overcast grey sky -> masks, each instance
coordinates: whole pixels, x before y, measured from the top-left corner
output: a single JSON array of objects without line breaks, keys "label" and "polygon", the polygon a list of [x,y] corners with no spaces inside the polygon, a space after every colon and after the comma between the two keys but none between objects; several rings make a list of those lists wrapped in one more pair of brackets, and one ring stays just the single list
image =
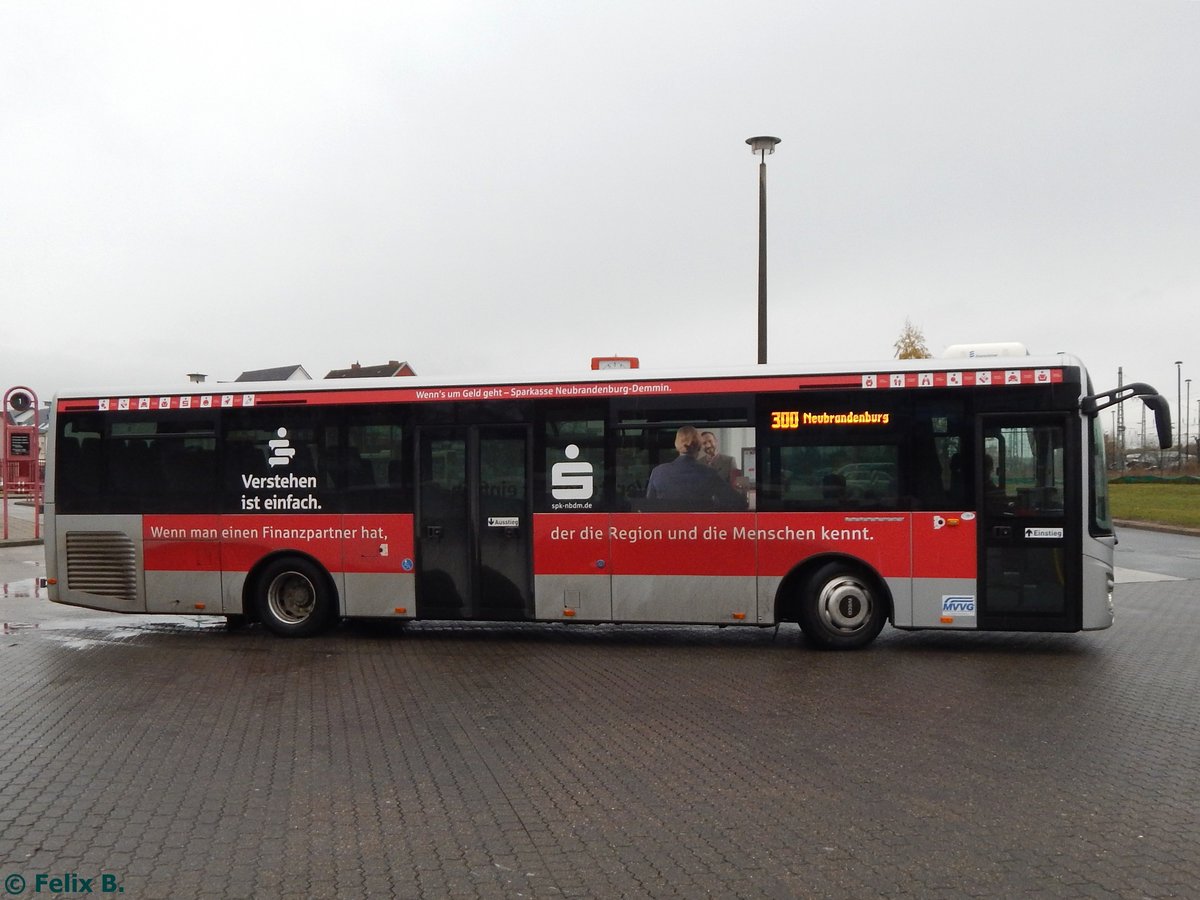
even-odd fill
[{"label": "overcast grey sky", "polygon": [[766,133],[784,139],[768,163],[771,363],[887,359],[907,316],[924,331],[932,351],[960,341],[1022,340],[1035,352],[1071,351],[1086,360],[1100,387],[1115,386],[1117,366],[1175,398],[1176,358],[1200,386],[1200,3],[1183,0],[788,2],[520,2],[76,2],[0,0],[0,386],[25,383],[46,396],[63,387],[178,382],[193,370],[230,380],[246,369],[300,363],[315,376],[347,364],[408,360],[422,376],[586,371],[591,355],[629,354],[655,367],[753,364],[756,353],[758,165],[744,139]]}]

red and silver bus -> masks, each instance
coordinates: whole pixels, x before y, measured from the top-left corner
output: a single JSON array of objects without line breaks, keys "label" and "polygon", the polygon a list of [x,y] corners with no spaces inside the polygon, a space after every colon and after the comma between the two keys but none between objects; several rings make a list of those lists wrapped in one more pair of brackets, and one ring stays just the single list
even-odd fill
[{"label": "red and silver bus", "polygon": [[[762,627],[797,621],[810,643],[831,649],[865,646],[889,620],[895,628],[1067,632],[1106,628],[1113,622],[1113,545],[1100,410],[1137,395],[1157,412],[1162,442],[1170,444],[1168,405],[1150,386],[1139,384],[1095,394],[1083,364],[1068,356],[964,356],[819,368],[760,367],[717,373],[594,372],[585,377],[463,382],[405,379],[197,385],[169,389],[64,393],[55,398],[48,460],[46,554],[52,601],[129,613],[221,615],[295,637],[319,633],[343,618],[698,624]],[[656,488],[683,457],[712,471],[694,496]]]}]

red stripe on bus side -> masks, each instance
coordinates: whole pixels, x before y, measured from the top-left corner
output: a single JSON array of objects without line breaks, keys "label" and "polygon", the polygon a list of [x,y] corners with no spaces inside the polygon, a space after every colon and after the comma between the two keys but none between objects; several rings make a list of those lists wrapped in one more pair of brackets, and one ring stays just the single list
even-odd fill
[{"label": "red stripe on bus side", "polygon": [[[806,559],[821,554],[839,554],[864,561],[885,577],[974,578],[976,573],[976,521],[971,513],[904,513],[860,515],[843,513],[546,513],[533,516],[534,572],[541,575],[597,574],[651,576],[655,575],[782,576]],[[412,515],[363,515],[236,515],[148,515],[143,518],[143,563],[147,571],[247,571],[268,554],[287,549],[305,551],[332,572],[406,574],[415,555],[414,526]]]},{"label": "red stripe on bus side", "polygon": [[545,574],[783,576],[806,559],[822,554],[839,554],[864,561],[886,577],[974,578],[976,571],[974,518],[970,513],[924,513],[860,514],[839,513],[720,513],[540,514],[535,516],[534,535],[535,572]]},{"label": "red stripe on bus side", "polygon": [[309,554],[331,572],[366,573],[403,573],[405,560],[413,560],[413,523],[411,515],[346,514],[342,515],[271,516],[247,515],[148,515],[143,518],[143,558],[146,571],[247,571],[268,554],[281,550],[297,550]]},{"label": "red stripe on bus side", "polygon": [[772,393],[816,389],[877,389],[986,386],[993,387],[1055,384],[1064,382],[1063,368],[988,370],[950,370],[945,368],[926,372],[866,372],[811,375],[685,379],[670,378],[620,381],[539,383],[356,389],[350,387],[321,391],[260,391],[256,393],[199,393],[58,399],[59,412],[103,410],[111,412],[125,412],[217,408],[265,408],[275,405],[338,405],[591,398],[600,399],[648,396],[678,396],[713,393]]}]

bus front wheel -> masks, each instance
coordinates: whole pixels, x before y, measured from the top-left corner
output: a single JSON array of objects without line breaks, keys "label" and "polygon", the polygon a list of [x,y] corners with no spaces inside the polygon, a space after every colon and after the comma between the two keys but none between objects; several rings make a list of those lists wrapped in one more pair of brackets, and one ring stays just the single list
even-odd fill
[{"label": "bus front wheel", "polygon": [[807,641],[823,649],[855,649],[867,645],[879,634],[887,617],[885,602],[877,583],[857,568],[841,562],[831,562],[816,570],[808,580],[802,596],[798,613],[799,623]]},{"label": "bus front wheel", "polygon": [[256,595],[257,610],[260,620],[274,634],[289,637],[306,637],[315,635],[329,628],[335,620],[337,604],[333,589],[325,572],[313,562],[299,557],[280,558],[268,564],[259,577]]}]

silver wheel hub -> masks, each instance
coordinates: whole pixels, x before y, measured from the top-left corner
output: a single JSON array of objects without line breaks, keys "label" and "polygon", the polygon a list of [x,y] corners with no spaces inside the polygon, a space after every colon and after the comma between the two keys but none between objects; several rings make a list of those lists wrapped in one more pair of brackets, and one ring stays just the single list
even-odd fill
[{"label": "silver wheel hub", "polygon": [[267,592],[268,605],[271,612],[278,620],[292,624],[300,624],[312,615],[316,605],[316,590],[311,581],[303,575],[295,572],[286,572],[276,577],[271,583]]},{"label": "silver wheel hub", "polygon": [[864,583],[858,579],[850,576],[841,576],[826,583],[820,591],[817,608],[820,617],[824,624],[834,631],[844,633],[851,633],[864,627],[871,620],[873,608],[873,599],[870,591]]}]

